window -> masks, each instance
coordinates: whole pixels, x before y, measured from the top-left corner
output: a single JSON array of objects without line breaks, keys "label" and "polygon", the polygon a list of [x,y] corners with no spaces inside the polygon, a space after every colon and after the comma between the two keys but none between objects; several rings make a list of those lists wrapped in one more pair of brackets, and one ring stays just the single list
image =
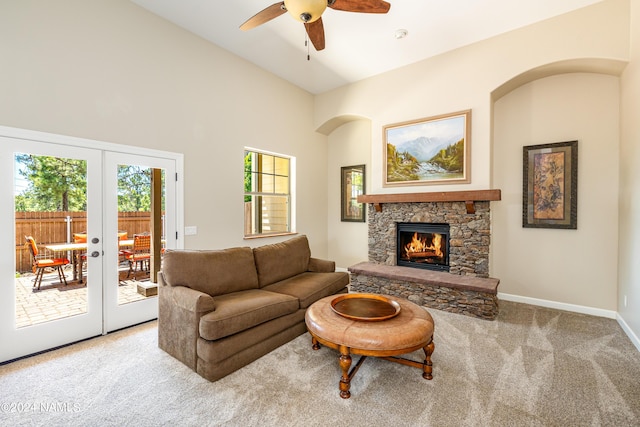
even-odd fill
[{"label": "window", "polygon": [[244,233],[245,237],[251,237],[287,233],[291,232],[291,168],[292,158],[280,155],[257,151],[252,149],[245,149],[244,156],[244,212],[245,222]]}]

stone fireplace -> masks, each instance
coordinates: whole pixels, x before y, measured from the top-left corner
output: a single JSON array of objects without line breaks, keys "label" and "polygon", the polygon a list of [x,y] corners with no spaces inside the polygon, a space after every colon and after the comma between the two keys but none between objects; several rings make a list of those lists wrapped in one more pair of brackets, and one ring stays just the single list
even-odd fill
[{"label": "stone fireplace", "polygon": [[500,200],[500,190],[482,190],[476,191],[390,195],[367,195],[358,197],[358,201],[368,203],[368,262],[358,264],[349,268],[351,275],[351,291],[356,292],[369,292],[401,296],[421,305],[487,319],[494,319],[498,311],[497,288],[500,280],[489,277],[489,256],[491,229],[490,216],[490,201]]},{"label": "stone fireplace", "polygon": [[465,202],[390,203],[385,205],[381,212],[376,212],[373,205],[369,205],[368,216],[368,249],[369,261],[389,265],[398,265],[396,248],[397,242],[396,228],[398,223],[419,223],[448,224],[450,229],[449,252],[449,272],[452,274],[488,277],[489,267],[490,227],[490,205],[488,201],[475,202],[475,214],[467,214]]}]

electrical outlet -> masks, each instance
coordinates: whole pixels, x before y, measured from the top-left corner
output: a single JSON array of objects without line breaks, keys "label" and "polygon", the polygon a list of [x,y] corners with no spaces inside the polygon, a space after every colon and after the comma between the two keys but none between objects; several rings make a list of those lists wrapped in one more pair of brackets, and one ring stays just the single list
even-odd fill
[{"label": "electrical outlet", "polygon": [[626,309],[627,305],[627,297],[628,296],[624,295],[623,300],[623,305]]},{"label": "electrical outlet", "polygon": [[197,233],[197,226],[185,226],[184,228],[184,232],[185,236],[188,235],[196,235]]}]

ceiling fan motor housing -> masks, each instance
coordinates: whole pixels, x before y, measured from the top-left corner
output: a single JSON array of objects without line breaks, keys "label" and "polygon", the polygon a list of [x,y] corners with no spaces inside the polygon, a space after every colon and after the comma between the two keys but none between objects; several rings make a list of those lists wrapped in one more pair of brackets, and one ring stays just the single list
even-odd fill
[{"label": "ceiling fan motor housing", "polygon": [[327,0],[284,0],[285,7],[289,14],[293,16],[298,21],[306,23],[310,23],[319,19],[327,6]]}]

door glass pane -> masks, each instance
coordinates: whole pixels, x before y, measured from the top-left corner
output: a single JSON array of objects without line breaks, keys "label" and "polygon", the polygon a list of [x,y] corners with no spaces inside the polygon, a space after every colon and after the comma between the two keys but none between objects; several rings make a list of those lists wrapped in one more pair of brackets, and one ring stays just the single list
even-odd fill
[{"label": "door glass pane", "polygon": [[134,302],[157,296],[157,281],[154,275],[159,269],[159,261],[164,251],[165,232],[165,199],[164,170],[137,165],[119,164],[118,169],[118,284],[118,305]]},{"label": "door glass pane", "polygon": [[86,255],[86,237],[82,243],[74,243],[74,234],[84,232],[86,236],[87,180],[87,165],[85,160],[48,156],[42,156],[25,153],[15,153],[14,161],[15,250],[15,288],[16,328],[22,328],[41,323],[87,313],[87,288],[82,276],[83,260]]}]

